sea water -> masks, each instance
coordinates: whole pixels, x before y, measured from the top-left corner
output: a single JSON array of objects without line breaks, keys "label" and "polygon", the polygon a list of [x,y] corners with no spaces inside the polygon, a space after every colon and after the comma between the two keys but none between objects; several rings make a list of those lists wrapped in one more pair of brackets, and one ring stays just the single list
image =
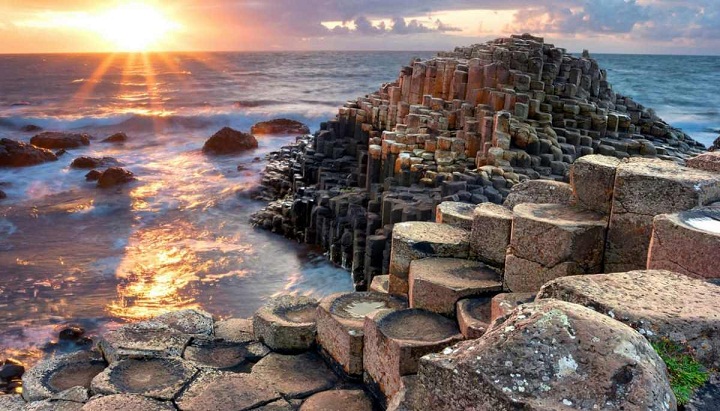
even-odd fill
[{"label": "sea water", "polygon": [[[281,117],[302,121],[316,131],[321,121],[331,118],[345,101],[377,90],[382,83],[396,80],[400,68],[414,57],[429,58],[433,53],[401,52],[297,52],[285,53],[133,54],[24,55],[0,56],[0,136],[29,142],[33,134],[19,131],[21,127],[32,124],[50,130],[85,132],[97,137],[89,147],[71,150],[57,161],[27,168],[0,169],[0,187],[9,197],[0,202],[0,359],[10,355],[31,362],[46,352],[73,348],[56,344],[57,331],[68,324],[81,324],[92,336],[122,324],[178,308],[201,308],[221,317],[248,317],[271,295],[293,293],[320,296],[353,288],[348,273],[328,263],[318,251],[250,227],[247,217],[264,205],[250,199],[249,192],[258,185],[267,153],[293,141],[293,136],[259,136],[259,149],[236,156],[207,157],[200,150],[206,138],[225,126],[247,131],[255,122]],[[712,142],[720,128],[720,57],[597,55],[601,67],[606,68],[615,90],[630,96],[707,145]],[[139,181],[120,189],[100,190],[84,179],[85,171],[68,168],[72,160],[81,155],[114,157],[137,176]],[[121,131],[129,135],[128,143],[117,146],[98,143],[100,139]]]}]

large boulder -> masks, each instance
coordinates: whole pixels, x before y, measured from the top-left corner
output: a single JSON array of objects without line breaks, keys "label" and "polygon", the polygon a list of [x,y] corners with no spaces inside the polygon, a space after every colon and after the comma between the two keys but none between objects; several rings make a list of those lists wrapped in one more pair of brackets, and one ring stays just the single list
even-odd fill
[{"label": "large boulder", "polygon": [[258,147],[258,143],[253,135],[241,132],[228,127],[225,127],[219,131],[207,140],[202,149],[204,153],[211,154],[231,154],[253,149]]},{"label": "large boulder", "polygon": [[111,167],[104,171],[99,177],[97,184],[98,187],[103,188],[108,188],[123,184],[129,183],[135,180],[134,174],[126,169],[119,167]]},{"label": "large boulder", "polygon": [[584,305],[624,323],[634,328],[651,340],[664,337],[691,348],[696,358],[707,366],[714,368],[720,367],[720,308],[717,303],[720,299],[720,287],[711,283],[665,270],[643,270],[621,273],[559,278],[544,285],[537,298],[554,298]]},{"label": "large boulder", "polygon": [[114,144],[123,143],[127,141],[128,137],[125,132],[120,132],[112,135],[102,140],[101,143],[112,143]]},{"label": "large boulder", "polygon": [[582,306],[556,300],[546,300],[521,306],[502,321],[498,322],[480,339],[463,342],[439,352],[421,358],[419,370],[419,389],[423,397],[422,409],[507,411],[512,410],[569,410],[573,409],[594,410],[676,410],[676,401],[667,378],[664,363],[644,337],[626,325]]},{"label": "large boulder", "polygon": [[251,129],[251,133],[255,135],[296,135],[300,134],[303,135],[311,133],[309,129],[305,124],[294,120],[284,119],[274,119],[268,121],[260,122],[254,125]]},{"label": "large boulder", "polygon": [[47,132],[38,134],[31,138],[30,143],[41,148],[52,149],[61,149],[76,148],[89,145],[90,143],[90,135],[83,133]]},{"label": "large boulder", "polygon": [[22,167],[35,165],[50,161],[56,161],[57,157],[52,151],[14,140],[4,138],[0,140],[0,166],[11,167]]},{"label": "large boulder", "polygon": [[119,164],[117,160],[111,157],[104,157],[100,158],[87,156],[82,156],[74,159],[70,166],[71,168],[82,169],[91,169],[104,166],[115,165]]}]

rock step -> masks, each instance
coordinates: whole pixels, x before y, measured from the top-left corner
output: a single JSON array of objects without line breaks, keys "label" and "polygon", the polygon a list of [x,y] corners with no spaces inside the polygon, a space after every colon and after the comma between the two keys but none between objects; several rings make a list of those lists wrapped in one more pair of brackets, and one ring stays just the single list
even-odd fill
[{"label": "rock step", "polygon": [[410,263],[414,260],[431,257],[467,258],[469,253],[469,232],[449,225],[429,222],[408,222],[394,225],[393,232],[389,271],[389,292],[393,294],[407,294],[409,290],[408,278]]},{"label": "rock step", "polygon": [[378,275],[373,277],[370,287],[370,291],[382,293],[389,293],[389,275]]},{"label": "rock step", "polygon": [[491,303],[492,299],[489,297],[477,297],[473,298],[466,298],[458,301],[456,307],[458,324],[463,336],[467,339],[471,339],[480,338],[489,329],[491,322]]},{"label": "rock step", "polygon": [[504,281],[507,289],[513,292],[533,292],[539,290],[544,283],[555,278],[569,275],[598,273],[602,272],[602,266],[607,219],[601,214],[571,206],[559,204],[520,204],[515,207],[510,245],[506,259]]},{"label": "rock step", "polygon": [[445,258],[428,258],[412,261],[409,270],[409,299],[411,308],[420,308],[450,317],[455,317],[455,308],[457,301],[470,296],[490,295],[502,291],[503,284],[501,276],[493,269],[480,262],[463,259]]},{"label": "rock step", "polygon": [[507,249],[510,243],[512,220],[513,215],[511,210],[502,206],[490,203],[484,203],[479,205],[474,209],[473,222],[470,239],[469,257],[475,259],[485,262],[493,266],[500,267],[504,267]]},{"label": "rock step", "polygon": [[466,203],[450,201],[445,201],[437,206],[436,211],[436,222],[449,225],[466,230],[471,230],[473,222],[473,213],[476,205]]},{"label": "rock step", "polygon": [[256,338],[275,351],[286,353],[300,352],[308,350],[315,343],[316,327],[316,316],[318,301],[310,297],[285,295],[269,301],[254,314],[253,321],[253,328]]}]

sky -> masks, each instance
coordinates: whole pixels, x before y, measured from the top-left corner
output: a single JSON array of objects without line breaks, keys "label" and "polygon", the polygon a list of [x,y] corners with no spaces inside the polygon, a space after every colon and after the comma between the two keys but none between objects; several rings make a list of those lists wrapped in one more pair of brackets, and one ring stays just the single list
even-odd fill
[{"label": "sky", "polygon": [[175,0],[171,1],[139,0],[126,1],[106,0],[0,0],[0,53],[91,52],[142,50],[165,51],[324,50],[446,50],[516,33],[529,33],[545,37],[546,41],[573,51],[585,49],[598,53],[695,54],[720,55],[720,0],[355,0]]}]

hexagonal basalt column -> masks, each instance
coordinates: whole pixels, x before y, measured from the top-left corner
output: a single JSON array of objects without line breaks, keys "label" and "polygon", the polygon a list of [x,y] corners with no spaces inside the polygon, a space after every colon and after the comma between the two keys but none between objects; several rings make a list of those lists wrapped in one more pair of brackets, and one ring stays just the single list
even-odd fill
[{"label": "hexagonal basalt column", "polygon": [[720,207],[705,207],[674,214],[659,215],[654,218],[653,231],[648,257],[648,269],[663,269],[701,278],[720,278],[720,270],[717,266],[717,255],[720,248]]},{"label": "hexagonal basalt column", "polygon": [[470,296],[486,295],[502,291],[502,280],[498,272],[480,262],[461,259],[439,258],[429,258],[411,261],[409,280],[410,285],[409,292],[411,308],[420,308],[453,318],[455,314],[455,306],[458,300]]},{"label": "hexagonal basalt column", "polygon": [[460,341],[463,337],[454,321],[435,313],[418,309],[410,309],[399,311],[381,311],[372,316],[366,317],[364,326],[365,340],[364,338],[365,351],[363,363],[365,369],[364,380],[383,402],[383,398],[389,399],[402,389],[402,376],[417,373],[419,358],[426,354],[439,351],[448,346]]},{"label": "hexagonal basalt column", "polygon": [[361,377],[363,369],[363,328],[365,316],[369,315],[384,309],[403,309],[407,307],[407,303],[402,299],[387,294],[372,292],[357,292],[334,294],[325,298],[320,302],[317,317],[317,340],[323,351],[347,374],[352,377]]},{"label": "hexagonal basalt column", "polygon": [[275,351],[282,352],[297,352],[309,349],[314,343],[316,331],[315,319],[318,301],[312,298],[300,296],[288,296],[272,299],[255,313],[253,320],[253,327],[256,338]]},{"label": "hexagonal basalt column", "polygon": [[123,326],[104,335],[97,344],[108,362],[114,362],[125,358],[136,357],[179,357],[192,337],[187,334],[182,333],[161,323],[150,320]]},{"label": "hexagonal basalt column", "polygon": [[459,327],[464,337],[468,339],[480,338],[487,330],[491,323],[490,317],[491,315],[491,297],[476,297],[463,299],[457,302],[456,308]]},{"label": "hexagonal basalt column", "polygon": [[620,158],[598,155],[589,155],[580,158],[572,165],[570,176],[574,202],[578,206],[590,210],[605,214],[610,214],[612,203],[613,188],[615,180],[616,169],[621,163]]},{"label": "hexagonal basalt column", "polygon": [[241,371],[249,370],[250,366],[250,359],[255,356],[248,351],[247,344],[230,342],[231,341],[198,338],[193,340],[186,348],[183,354],[183,358],[190,362],[196,367],[204,369],[211,369]]},{"label": "hexagonal basalt column", "polygon": [[618,166],[613,195],[613,204],[607,239],[604,264],[605,272],[621,272],[646,268],[647,258],[652,232],[653,217],[657,215],[680,212],[700,206],[704,206],[720,199],[720,174],[680,166],[672,162],[658,160],[632,159]]},{"label": "hexagonal basalt column", "polygon": [[367,396],[363,390],[332,390],[315,394],[304,401],[299,411],[321,411],[337,410],[352,411],[373,411],[374,408],[371,399]]},{"label": "hexagonal basalt column", "polygon": [[106,364],[99,353],[93,352],[79,352],[47,359],[42,361],[29,370],[22,376],[23,390],[22,396],[28,401],[36,401],[43,400],[70,388],[78,386],[89,388],[93,378],[105,369]]},{"label": "hexagonal basalt column", "polygon": [[470,249],[469,254],[470,258],[479,260],[494,266],[500,267],[504,266],[506,253],[510,240],[513,214],[508,208],[498,205],[490,203],[484,203],[477,206],[474,211],[473,224],[470,239]]},{"label": "hexagonal basalt column", "polygon": [[410,262],[417,259],[433,257],[467,258],[469,247],[468,241],[469,235],[467,231],[445,224],[426,222],[408,222],[394,225],[392,244],[391,248],[389,292],[393,294],[407,294],[409,289],[408,278]]},{"label": "hexagonal basalt column", "polygon": [[373,277],[370,287],[370,291],[382,293],[388,293],[389,289],[389,275],[378,275]]},{"label": "hexagonal basalt column", "polygon": [[183,411],[226,410],[249,410],[282,398],[281,395],[273,388],[270,382],[250,374],[215,371],[204,371],[195,379],[176,401],[178,408]]},{"label": "hexagonal basalt column", "polygon": [[155,358],[151,359],[127,359],[115,362],[104,371],[96,376],[92,381],[91,387],[92,391],[98,394],[137,394],[161,400],[172,400],[197,372],[197,368],[180,359],[172,358]]},{"label": "hexagonal basalt column", "polygon": [[171,402],[162,402],[142,396],[134,394],[118,394],[116,395],[100,396],[94,397],[81,408],[84,411],[172,411],[177,410]]},{"label": "hexagonal basalt column", "polygon": [[601,214],[568,206],[556,204],[521,204],[515,207],[510,248],[506,260],[504,280],[507,288],[514,292],[531,292],[539,290],[544,283],[555,278],[569,275],[597,273],[602,272],[602,262],[606,228],[606,218]]},{"label": "hexagonal basalt column", "polygon": [[467,203],[446,201],[438,205],[436,209],[436,222],[449,225],[466,230],[471,230],[473,221],[473,212],[476,206],[476,205]]},{"label": "hexagonal basalt column", "polygon": [[284,355],[273,353],[264,358],[254,366],[251,375],[261,380],[269,382],[273,387],[287,399],[305,398],[315,393],[331,389],[339,380],[334,373],[325,363],[319,355],[313,352],[307,352],[299,355]]}]

